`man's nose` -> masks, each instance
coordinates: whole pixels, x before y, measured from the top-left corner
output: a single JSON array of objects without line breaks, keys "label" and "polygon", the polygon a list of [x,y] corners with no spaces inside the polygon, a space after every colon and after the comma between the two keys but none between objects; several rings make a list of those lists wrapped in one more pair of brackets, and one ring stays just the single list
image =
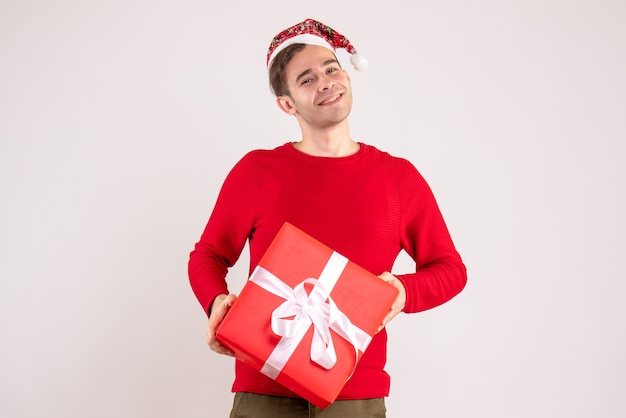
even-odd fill
[{"label": "man's nose", "polygon": [[320,80],[320,91],[331,89],[335,84],[334,80],[331,79],[331,77],[324,75]]}]

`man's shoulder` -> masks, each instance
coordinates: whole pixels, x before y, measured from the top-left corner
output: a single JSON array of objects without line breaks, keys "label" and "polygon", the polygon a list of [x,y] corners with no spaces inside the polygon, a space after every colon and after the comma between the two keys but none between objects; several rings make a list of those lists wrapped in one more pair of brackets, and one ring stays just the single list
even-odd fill
[{"label": "man's shoulder", "polygon": [[415,167],[408,159],[394,155],[386,151],[381,150],[375,146],[367,144],[363,144],[366,148],[370,159],[387,171],[399,173],[410,171],[417,171]]},{"label": "man's shoulder", "polygon": [[232,168],[228,176],[227,181],[235,184],[239,186],[246,184],[256,187],[263,182],[264,178],[270,173],[277,163],[284,158],[285,152],[281,149],[285,146],[280,146],[273,149],[258,149],[252,150],[243,155]]},{"label": "man's shoulder", "polygon": [[429,188],[424,178],[411,161],[405,158],[393,155],[388,152],[380,150],[372,146],[367,146],[371,160],[377,165],[378,169],[386,175],[392,183],[396,185],[401,196],[411,198],[422,193],[419,191]]},{"label": "man's shoulder", "polygon": [[261,169],[265,168],[269,168],[279,160],[285,158],[286,154],[285,144],[271,149],[254,149],[245,154],[237,164],[240,165],[256,167]]}]

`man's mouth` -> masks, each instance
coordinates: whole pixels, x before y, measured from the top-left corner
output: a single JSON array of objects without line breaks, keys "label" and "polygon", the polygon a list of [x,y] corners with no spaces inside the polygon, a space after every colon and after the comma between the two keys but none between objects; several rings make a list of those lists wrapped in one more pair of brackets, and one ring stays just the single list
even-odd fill
[{"label": "man's mouth", "polygon": [[342,94],[340,93],[336,94],[334,94],[331,96],[318,103],[318,105],[322,106],[330,104],[338,100],[342,97]]}]

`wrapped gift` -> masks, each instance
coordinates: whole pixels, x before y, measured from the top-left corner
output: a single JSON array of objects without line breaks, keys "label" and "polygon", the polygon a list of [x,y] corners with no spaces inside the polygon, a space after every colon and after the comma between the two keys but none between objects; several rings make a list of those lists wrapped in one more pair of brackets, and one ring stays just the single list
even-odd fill
[{"label": "wrapped gift", "polygon": [[334,401],[353,372],[357,363],[398,294],[397,289],[339,254],[289,223],[285,223],[266,251],[217,331],[218,340],[235,353],[236,358],[250,365],[320,408],[324,408]]}]

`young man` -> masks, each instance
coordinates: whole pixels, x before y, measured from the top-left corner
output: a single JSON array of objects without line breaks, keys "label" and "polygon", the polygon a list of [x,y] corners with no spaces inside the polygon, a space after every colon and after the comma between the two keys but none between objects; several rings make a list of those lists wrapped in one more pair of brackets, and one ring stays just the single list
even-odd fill
[{"label": "young man", "polygon": [[[399,312],[417,312],[432,308],[448,301],[462,290],[466,282],[465,266],[455,248],[430,188],[411,163],[354,140],[350,136],[348,117],[352,104],[350,77],[337,60],[335,48],[344,48],[351,53],[356,68],[365,65],[346,38],[322,23],[309,19],[279,33],[272,41],[268,54],[270,83],[280,109],[296,119],[301,129],[302,138],[270,150],[255,150],[244,156],[227,176],[205,230],[190,256],[189,271],[191,285],[199,301],[209,316],[207,335],[209,347],[217,353],[233,355],[215,339],[215,331],[237,296],[229,293],[225,278],[227,271],[237,260],[247,240],[250,248],[250,272],[255,267],[283,223],[289,222],[397,288],[399,295],[336,401],[324,410],[319,410],[271,379],[241,362],[236,360],[236,377],[232,389],[236,394],[231,417],[385,417],[384,399],[389,393],[390,379],[385,370],[387,334],[384,326]],[[416,262],[416,272],[393,276],[390,271],[397,256],[404,249]]]}]

